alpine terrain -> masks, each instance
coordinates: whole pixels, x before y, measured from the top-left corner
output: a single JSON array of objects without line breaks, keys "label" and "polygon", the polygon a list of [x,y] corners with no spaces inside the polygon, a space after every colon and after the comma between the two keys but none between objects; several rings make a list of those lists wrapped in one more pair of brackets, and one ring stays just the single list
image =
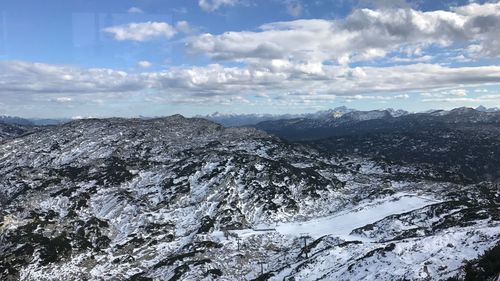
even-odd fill
[{"label": "alpine terrain", "polygon": [[174,116],[152,119],[86,119],[55,126],[36,127],[3,124],[0,145],[0,280],[463,280],[492,280],[498,276],[500,229],[500,185],[496,177],[462,180],[444,173],[439,165],[425,165],[417,161],[397,161],[367,153],[353,153],[345,142],[337,141],[339,150],[332,149],[332,142],[290,142],[253,128],[226,128],[209,120]]}]

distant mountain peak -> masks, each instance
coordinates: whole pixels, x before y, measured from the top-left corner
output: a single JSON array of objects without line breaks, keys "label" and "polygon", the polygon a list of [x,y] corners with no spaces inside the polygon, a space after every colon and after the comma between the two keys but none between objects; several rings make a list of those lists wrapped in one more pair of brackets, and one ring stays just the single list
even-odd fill
[{"label": "distant mountain peak", "polygon": [[481,105],[477,107],[476,106],[475,110],[483,112],[500,112],[500,108],[496,107],[486,108],[485,106]]},{"label": "distant mountain peak", "polygon": [[12,124],[17,125],[29,126],[34,125],[30,120],[19,117],[4,115],[0,115],[0,123]]}]

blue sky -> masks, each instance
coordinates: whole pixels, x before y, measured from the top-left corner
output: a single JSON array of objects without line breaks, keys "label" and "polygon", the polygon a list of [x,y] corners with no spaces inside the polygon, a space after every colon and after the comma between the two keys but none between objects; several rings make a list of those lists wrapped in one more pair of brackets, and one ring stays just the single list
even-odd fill
[{"label": "blue sky", "polygon": [[166,1],[162,0],[104,1],[34,1],[19,0],[0,2],[0,114],[30,117],[121,116],[155,116],[179,113],[187,115],[208,114],[217,111],[227,113],[295,113],[316,111],[343,105],[360,109],[401,108],[412,111],[463,106],[500,106],[500,43],[497,37],[500,29],[500,4],[496,1],[400,1],[348,0],[336,1],[272,0],[264,1],[242,0],[222,0]]}]

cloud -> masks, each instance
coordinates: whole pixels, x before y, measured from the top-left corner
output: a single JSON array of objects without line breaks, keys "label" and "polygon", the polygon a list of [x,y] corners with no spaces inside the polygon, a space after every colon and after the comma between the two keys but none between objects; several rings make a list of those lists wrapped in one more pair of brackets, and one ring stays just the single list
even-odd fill
[{"label": "cloud", "polygon": [[143,13],[145,12],[141,9],[137,7],[132,7],[128,9],[128,13],[134,14]]},{"label": "cloud", "polygon": [[143,68],[150,68],[152,65],[152,63],[148,61],[142,60],[144,61],[140,61],[136,64],[140,67]]},{"label": "cloud", "polygon": [[493,95],[481,95],[477,97],[451,97],[433,98],[429,98],[421,100],[424,102],[434,102],[455,103],[473,103],[477,104],[481,103],[490,104],[500,104],[500,94],[495,94]]},{"label": "cloud", "polygon": [[465,89],[453,89],[445,91],[425,92],[420,94],[421,96],[426,97],[442,98],[445,97],[445,98],[452,97],[465,97],[468,95],[468,91]]},{"label": "cloud", "polygon": [[479,97],[462,96],[463,88],[471,89],[471,94],[474,87],[481,89],[488,85],[500,85],[500,66],[453,67],[431,64],[418,64],[384,67],[355,67],[271,60],[268,64],[256,64],[245,67],[229,67],[218,64],[193,67],[175,67],[158,71],[148,71],[129,73],[117,70],[96,68],[84,69],[73,66],[57,65],[16,61],[0,61],[0,94],[1,108],[5,113],[18,114],[39,108],[46,114],[55,110],[58,114],[70,116],[78,112],[89,114],[99,112],[104,115],[111,110],[116,114],[130,115],[130,106],[139,107],[147,113],[148,108],[175,105],[180,108],[196,106],[203,108],[214,105],[241,106],[287,110],[291,108],[316,110],[336,100],[348,102],[357,101],[371,101],[379,103],[408,99],[424,92],[433,94],[428,96],[421,95],[421,102],[446,102],[460,104],[474,103],[500,105],[499,96],[488,92]]},{"label": "cloud", "polygon": [[50,99],[48,100],[50,101],[58,103],[69,103],[73,101],[73,98],[64,96],[60,96],[62,97],[58,97]]},{"label": "cloud", "polygon": [[221,7],[224,6],[234,6],[237,2],[237,0],[198,0],[198,4],[201,9],[206,12],[212,12],[217,10]]},{"label": "cloud", "polygon": [[22,96],[24,93],[38,95],[59,93],[64,94],[76,94],[97,93],[137,91],[145,88],[144,82],[136,75],[131,75],[125,72],[108,69],[95,68],[91,69],[81,69],[76,67],[17,61],[2,61],[0,64],[0,94],[8,93]]},{"label": "cloud", "polygon": [[481,88],[477,88],[479,89],[475,89],[474,92],[479,93],[486,93],[490,91],[487,89]]},{"label": "cloud", "polygon": [[124,25],[108,27],[103,29],[103,31],[112,35],[115,40],[122,41],[128,40],[135,41],[146,41],[158,38],[164,38],[169,39],[173,37],[177,32],[175,28],[167,23],[161,22],[143,22],[139,23],[131,23]]},{"label": "cloud", "polygon": [[95,95],[94,99],[106,97],[111,100],[117,97],[116,94],[139,95],[146,93],[150,96],[156,96],[168,102],[197,101],[204,103],[217,102],[237,96],[247,98],[263,92],[272,100],[286,99],[290,102],[317,102],[331,100],[340,97],[353,100],[378,100],[407,99],[409,95],[400,93],[423,92],[440,93],[425,98],[464,98],[463,89],[437,91],[444,88],[454,88],[458,85],[471,86],[494,84],[500,84],[500,66],[486,66],[454,68],[431,64],[420,64],[386,67],[355,67],[301,63],[292,63],[288,61],[271,61],[266,65],[262,64],[244,68],[238,67],[227,67],[217,64],[195,67],[176,67],[161,71],[137,73],[130,73],[108,69],[82,69],[76,67],[14,61],[0,62],[0,99],[4,101],[15,98],[38,97],[46,95],[56,95],[73,98],[82,95]]},{"label": "cloud", "polygon": [[359,100],[377,100],[384,101],[402,99],[408,99],[410,96],[408,94],[388,95],[382,96],[384,95],[361,95],[357,94],[359,95],[349,96],[347,99],[347,101]]},{"label": "cloud", "polygon": [[413,62],[427,62],[433,60],[433,57],[429,55],[423,55],[425,56],[411,57],[392,57],[390,60],[393,62],[400,62],[404,63]]},{"label": "cloud", "polygon": [[258,31],[250,31],[228,32],[216,35],[208,33],[191,38],[187,46],[191,52],[205,54],[215,60],[231,60],[242,61],[278,59],[292,59],[298,61],[336,62],[342,64],[354,61],[364,61],[382,57],[392,52],[415,52],[433,46],[438,53],[456,44],[469,46],[469,52],[477,57],[500,57],[500,43],[497,32],[500,28],[500,3],[472,4],[447,11],[443,10],[424,12],[409,8],[356,9],[344,19],[333,20],[313,19],[270,23],[260,26]]},{"label": "cloud", "polygon": [[175,28],[180,32],[188,34],[193,32],[193,30],[187,21],[178,21],[176,24]]}]

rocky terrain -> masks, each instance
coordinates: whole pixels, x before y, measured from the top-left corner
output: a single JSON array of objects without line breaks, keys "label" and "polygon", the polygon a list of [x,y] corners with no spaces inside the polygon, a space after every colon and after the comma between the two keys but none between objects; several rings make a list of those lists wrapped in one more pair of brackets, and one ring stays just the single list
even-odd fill
[{"label": "rocky terrain", "polygon": [[452,129],[458,126],[469,125],[483,125],[500,124],[500,112],[488,112],[480,111],[470,108],[458,108],[450,111],[438,110],[425,113],[416,113],[410,114],[405,112],[390,110],[354,111],[343,114],[340,116],[330,116],[318,119],[309,118],[287,119],[266,121],[256,124],[254,127],[286,139],[294,141],[325,139],[323,138],[352,135],[358,135],[370,133],[401,132],[411,132],[422,129]]},{"label": "rocky terrain", "polygon": [[340,117],[319,120],[307,119],[295,122],[288,120],[261,122],[256,127],[291,141],[298,141],[326,153],[333,153],[337,155],[369,157],[378,161],[382,161],[404,165],[413,165],[427,171],[440,180],[461,183],[470,183],[486,181],[500,181],[500,175],[500,112],[492,111],[488,112],[467,108],[460,108],[449,111],[433,111],[428,113],[408,114],[396,116],[387,111],[351,112]]},{"label": "rocky terrain", "polygon": [[62,125],[41,128],[28,134],[11,135],[0,143],[0,280],[445,280],[449,278],[466,278],[471,271],[492,278],[496,269],[485,268],[480,261],[494,259],[500,239],[500,185],[494,181],[455,181],[443,178],[439,169],[410,163],[400,163],[347,153],[331,153],[318,150],[308,144],[290,143],[253,128],[227,128],[207,120],[177,116],[155,119],[92,119],[75,121]]},{"label": "rocky terrain", "polygon": [[25,134],[31,130],[31,126],[26,126],[14,124],[1,123],[0,121],[0,143],[4,140],[10,139],[21,136],[21,135]]}]

